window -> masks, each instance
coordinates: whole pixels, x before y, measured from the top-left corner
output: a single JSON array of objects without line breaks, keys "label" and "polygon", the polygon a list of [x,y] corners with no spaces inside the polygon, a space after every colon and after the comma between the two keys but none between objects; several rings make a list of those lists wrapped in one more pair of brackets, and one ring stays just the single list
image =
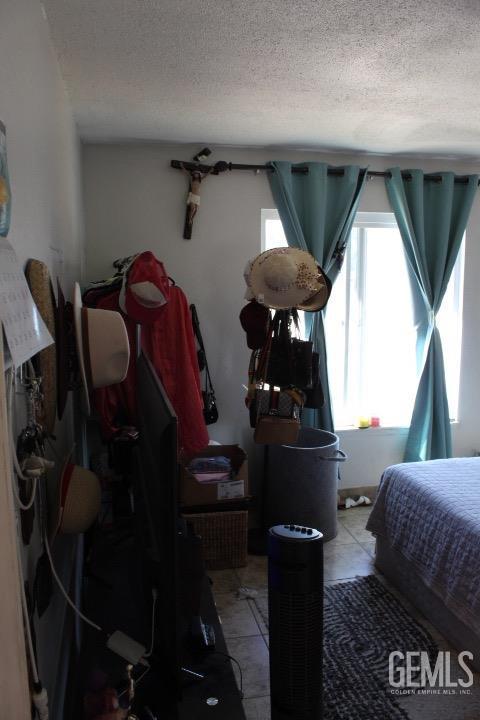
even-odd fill
[{"label": "window", "polygon": [[[419,378],[416,357],[416,336],[407,263],[400,234],[393,213],[357,213],[342,271],[335,282],[325,315],[325,330],[327,339],[329,376],[335,428],[355,426],[360,416],[378,416],[382,426],[409,426]],[[463,243],[437,319],[442,339],[449,406],[451,419],[457,419],[460,368],[463,264]],[[262,210],[262,248],[267,249],[287,244],[277,210]]]}]

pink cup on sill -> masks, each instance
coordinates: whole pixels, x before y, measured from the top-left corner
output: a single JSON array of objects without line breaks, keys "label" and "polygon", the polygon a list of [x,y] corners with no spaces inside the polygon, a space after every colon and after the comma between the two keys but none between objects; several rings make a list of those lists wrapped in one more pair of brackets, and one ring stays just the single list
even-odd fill
[{"label": "pink cup on sill", "polygon": [[380,419],[381,418],[372,416],[370,419],[370,426],[373,427],[379,427],[380,425]]}]

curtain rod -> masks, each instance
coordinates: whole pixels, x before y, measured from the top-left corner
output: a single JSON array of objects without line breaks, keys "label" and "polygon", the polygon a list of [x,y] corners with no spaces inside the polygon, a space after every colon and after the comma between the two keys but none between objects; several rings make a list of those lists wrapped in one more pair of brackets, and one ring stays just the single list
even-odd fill
[{"label": "curtain rod", "polygon": [[[199,163],[171,160],[171,168],[189,171],[196,171],[209,174],[218,175],[223,172],[236,170],[269,171],[272,169],[267,165],[244,164],[221,161],[219,161],[213,165],[207,165]],[[367,178],[380,177],[391,177],[391,173],[387,171],[360,170],[360,176],[363,176],[366,172]],[[341,168],[328,168],[328,175],[342,176],[345,171]],[[435,182],[441,182],[442,178],[440,175],[432,174],[426,174],[425,179]],[[308,167],[292,167],[292,173],[304,174],[308,174]],[[468,184],[468,176],[460,176],[455,178],[455,182],[459,183]],[[411,173],[407,172],[402,172],[402,177],[407,180],[413,179]]]}]

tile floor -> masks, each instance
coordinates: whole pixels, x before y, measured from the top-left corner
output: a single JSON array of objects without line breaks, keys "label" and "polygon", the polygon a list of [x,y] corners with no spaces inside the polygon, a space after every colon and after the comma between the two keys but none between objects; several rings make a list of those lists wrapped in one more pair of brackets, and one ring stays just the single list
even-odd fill
[{"label": "tile floor", "polygon": [[[239,592],[240,588],[254,590],[260,598],[259,606],[267,603],[267,557],[249,556],[248,566],[237,570],[210,571],[215,598],[229,652],[241,664],[243,676],[244,707],[247,720],[270,720],[268,636],[268,630],[254,603],[245,593]],[[333,584],[359,576],[377,573],[373,564],[375,541],[365,527],[371,506],[338,511],[338,536],[324,546],[324,571],[326,584]],[[400,701],[411,720],[480,720],[480,677],[476,675],[471,696],[431,696],[424,698],[412,696]],[[411,615],[419,620],[430,632],[441,649],[452,649],[433,626],[412,607],[382,576],[378,575],[380,580],[404,603]],[[238,679],[238,669],[233,665],[235,671]]]},{"label": "tile floor", "polygon": [[[253,590],[260,596],[267,596],[267,558],[263,556],[250,556],[247,567],[234,570],[210,571],[216,603],[230,655],[237,659],[242,668],[243,677],[244,705],[247,720],[270,720],[269,699],[268,631],[253,601],[239,592],[240,587]],[[373,558],[375,542],[371,534],[364,529],[371,507],[359,507],[338,511],[338,536],[324,546],[324,581],[330,583],[374,573]]]}]

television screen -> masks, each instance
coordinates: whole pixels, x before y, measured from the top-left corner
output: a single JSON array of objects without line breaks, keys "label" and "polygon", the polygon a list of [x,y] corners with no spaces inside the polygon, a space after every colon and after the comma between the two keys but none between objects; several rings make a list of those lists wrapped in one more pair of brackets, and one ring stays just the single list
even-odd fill
[{"label": "television screen", "polygon": [[139,437],[135,453],[135,464],[133,490],[135,525],[138,546],[144,568],[146,612],[152,613],[152,589],[156,594],[153,656],[155,660],[155,669],[152,673],[158,675],[158,690],[162,693],[167,692],[173,704],[178,699],[180,692],[180,655],[178,609],[178,551],[177,534],[178,530],[177,489],[178,466],[177,461],[177,418],[160,380],[150,361],[142,352],[137,361],[137,404]]}]

